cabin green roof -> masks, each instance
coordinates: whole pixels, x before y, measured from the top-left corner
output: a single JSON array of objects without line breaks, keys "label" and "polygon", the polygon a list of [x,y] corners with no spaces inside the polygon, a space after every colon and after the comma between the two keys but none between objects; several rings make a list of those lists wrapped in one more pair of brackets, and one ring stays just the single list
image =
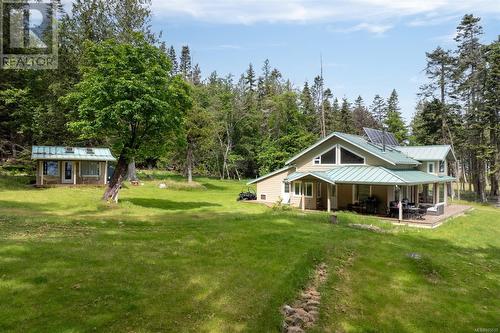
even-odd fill
[{"label": "cabin green roof", "polygon": [[335,184],[356,184],[379,185],[412,185],[450,182],[456,179],[448,176],[438,176],[413,169],[409,170],[394,170],[379,166],[341,166],[325,171],[295,172],[289,175],[285,180],[292,181],[310,176]]},{"label": "cabin green roof", "polygon": [[80,161],[84,160],[93,161],[116,161],[116,159],[108,148],[90,148],[74,147],[52,146],[32,146],[32,153],[31,158],[35,160],[69,160]]},{"label": "cabin green roof", "polygon": [[393,165],[404,165],[415,166],[421,164],[419,161],[403,153],[394,147],[386,146],[385,150],[381,145],[372,143],[361,136],[337,132],[335,132],[320,140],[310,147],[288,160],[285,164],[290,164],[308,152],[312,150],[333,137],[337,137],[352,144],[353,145],[385,161]]},{"label": "cabin green roof", "polygon": [[450,145],[430,145],[428,146],[400,146],[395,148],[407,156],[420,161],[437,161],[446,160],[448,156],[450,159],[456,159]]}]

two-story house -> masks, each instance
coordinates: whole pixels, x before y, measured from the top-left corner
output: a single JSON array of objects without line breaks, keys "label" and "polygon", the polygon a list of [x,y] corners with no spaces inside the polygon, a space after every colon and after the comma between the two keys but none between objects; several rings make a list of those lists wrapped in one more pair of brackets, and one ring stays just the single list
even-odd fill
[{"label": "two-story house", "polygon": [[427,203],[432,204],[447,203],[448,193],[448,184],[456,180],[448,174],[448,164],[455,161],[455,156],[450,146],[399,146],[392,134],[365,128],[366,137],[336,132],[322,139],[287,161],[285,167],[254,180],[248,183],[257,185],[257,200],[264,202],[276,202],[281,199],[283,203],[309,210],[330,210],[347,209],[369,198],[376,202],[378,212],[386,212],[390,202],[405,200],[415,203]]}]

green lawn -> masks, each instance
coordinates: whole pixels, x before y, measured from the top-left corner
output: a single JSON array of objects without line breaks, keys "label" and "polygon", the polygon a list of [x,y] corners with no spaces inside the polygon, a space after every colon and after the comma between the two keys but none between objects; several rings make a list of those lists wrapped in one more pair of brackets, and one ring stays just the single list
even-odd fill
[{"label": "green lawn", "polygon": [[[321,213],[304,215],[300,212],[275,212],[261,205],[235,202],[235,196],[244,187],[243,183],[199,178],[200,187],[186,187],[173,176],[167,178],[172,189],[158,189],[158,180],[146,181],[144,186],[123,188],[118,206],[106,206],[99,201],[103,190],[96,188],[69,188],[35,189],[21,185],[27,179],[0,177],[0,332],[164,332],[279,332],[281,319],[279,307],[292,300],[307,280],[316,263],[326,261],[330,271],[329,279],[322,289],[323,295],[320,320],[314,332],[346,332],[473,332],[478,328],[500,328],[500,211],[494,208],[478,206],[466,216],[457,218],[434,230],[409,229],[346,213],[340,214],[341,225],[334,226],[327,223],[327,216]],[[378,224],[390,232],[382,234],[348,228],[349,222]],[[410,259],[407,253],[421,253],[422,260]]]}]

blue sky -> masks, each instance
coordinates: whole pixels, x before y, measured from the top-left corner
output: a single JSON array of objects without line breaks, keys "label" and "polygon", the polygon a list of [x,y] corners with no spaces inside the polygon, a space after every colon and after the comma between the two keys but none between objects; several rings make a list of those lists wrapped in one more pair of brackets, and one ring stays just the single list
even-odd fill
[{"label": "blue sky", "polygon": [[207,75],[214,70],[221,74],[231,73],[238,76],[245,71],[250,61],[258,71],[266,58],[299,88],[307,80],[311,81],[320,71],[320,53],[323,57],[325,84],[332,89],[335,96],[341,98],[346,96],[351,102],[360,94],[369,105],[376,93],[387,97],[395,87],[399,94],[403,114],[408,120],[414,112],[418,87],[424,80],[422,70],[425,65],[425,51],[430,51],[439,45],[446,48],[452,48],[455,29],[464,13],[472,13],[481,17],[484,30],[483,42],[491,42],[500,32],[500,2],[485,0],[472,1],[452,0],[409,0],[405,1],[373,0],[338,1],[310,0],[270,0],[266,1],[248,0],[241,1],[217,0],[153,0],[153,30],[163,32],[163,39],[178,50],[183,45],[189,45],[195,62],[200,64],[203,74]]}]

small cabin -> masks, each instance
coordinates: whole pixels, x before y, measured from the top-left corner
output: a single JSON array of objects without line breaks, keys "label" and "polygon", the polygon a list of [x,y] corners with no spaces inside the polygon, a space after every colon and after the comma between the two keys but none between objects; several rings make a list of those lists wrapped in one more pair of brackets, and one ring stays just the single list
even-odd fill
[{"label": "small cabin", "polygon": [[108,177],[108,163],[117,161],[108,148],[91,148],[73,147],[51,146],[33,146],[31,158],[36,161],[36,186],[57,185],[106,185]]}]

